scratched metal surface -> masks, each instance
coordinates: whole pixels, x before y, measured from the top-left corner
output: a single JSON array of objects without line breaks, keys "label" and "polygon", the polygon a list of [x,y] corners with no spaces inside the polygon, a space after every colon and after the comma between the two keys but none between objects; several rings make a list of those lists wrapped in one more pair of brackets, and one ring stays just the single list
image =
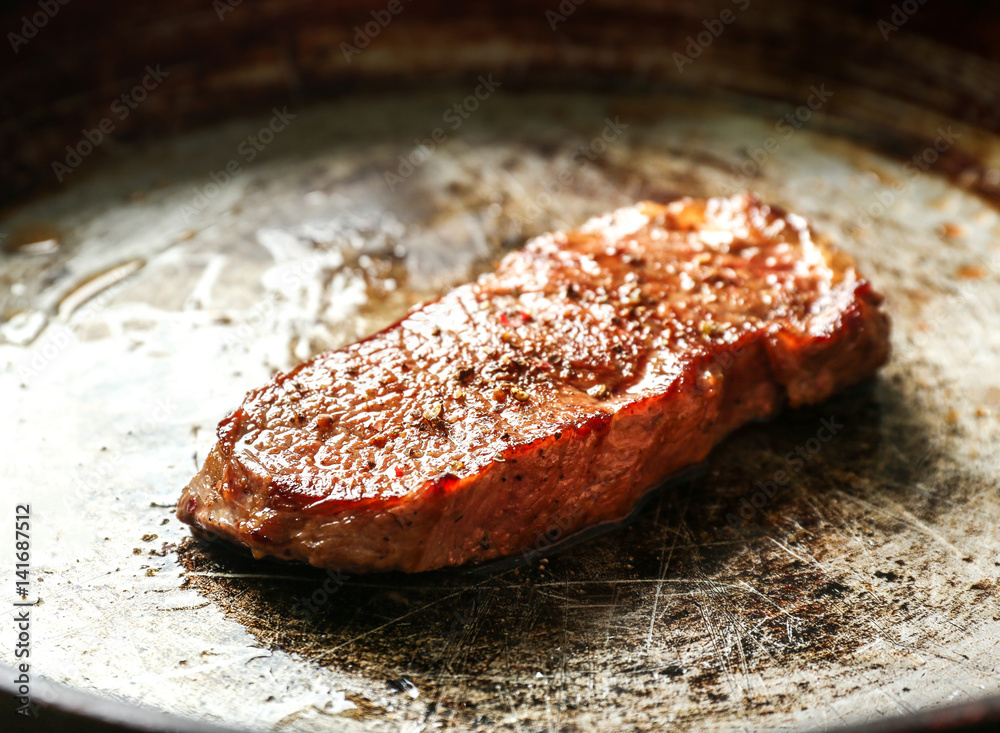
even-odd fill
[{"label": "scratched metal surface", "polygon": [[[536,730],[807,730],[972,699],[1000,690],[997,420],[1000,415],[1000,250],[998,213],[933,169],[920,174],[847,135],[820,111],[787,137],[774,126],[792,107],[762,100],[497,93],[455,131],[441,117],[468,89],[431,94],[357,97],[301,110],[252,163],[237,146],[269,120],[252,118],[142,149],[75,186],[7,211],[0,268],[3,503],[31,500],[39,597],[33,630],[36,673],[111,697],[230,725],[274,731],[483,729]],[[746,186],[803,215],[855,257],[886,296],[894,322],[893,361],[876,380],[821,405],[741,430],[712,454],[702,475],[659,492],[627,526],[515,568],[349,578],[295,566],[251,560],[224,547],[194,543],[173,517],[173,503],[211,445],[215,423],[273,371],[386,325],[414,303],[471,277],[529,236],[641,198],[715,194]],[[439,126],[449,138],[391,191],[383,175]],[[770,138],[779,144],[745,181],[732,170]],[[243,171],[217,192],[206,184],[232,159]],[[6,622],[0,635],[0,661],[11,663],[13,640]],[[998,148],[980,135],[979,159],[987,165]],[[786,482],[770,495],[755,492],[780,471]],[[938,121],[927,119],[927,145]]]}]

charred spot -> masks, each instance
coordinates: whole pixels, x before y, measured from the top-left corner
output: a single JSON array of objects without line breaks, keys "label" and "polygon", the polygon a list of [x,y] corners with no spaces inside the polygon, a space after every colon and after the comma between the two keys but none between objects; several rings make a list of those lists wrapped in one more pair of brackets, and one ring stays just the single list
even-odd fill
[{"label": "charred spot", "polygon": [[506,356],[501,360],[500,365],[501,369],[509,374],[522,374],[527,370],[529,365],[522,359],[516,357]]},{"label": "charred spot", "polygon": [[834,581],[830,581],[819,588],[816,593],[821,596],[826,596],[836,598],[841,598],[850,592],[850,588],[844,584]]}]

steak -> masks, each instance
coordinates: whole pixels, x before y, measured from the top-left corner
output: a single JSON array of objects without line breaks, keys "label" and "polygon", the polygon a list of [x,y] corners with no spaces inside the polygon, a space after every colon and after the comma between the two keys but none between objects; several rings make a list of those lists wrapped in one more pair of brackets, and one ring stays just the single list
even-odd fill
[{"label": "steak", "polygon": [[676,471],[702,460],[728,433],[749,421],[768,418],[784,407],[820,402],[841,388],[871,376],[888,358],[889,322],[878,295],[846,256],[817,241],[805,220],[744,195],[728,198],[638,204],[589,221],[577,230],[542,235],[505,257],[491,273],[416,308],[391,327],[343,349],[320,354],[248,394],[241,407],[219,423],[217,444],[178,502],[179,519],[250,549],[258,557],[270,555],[352,573],[393,570],[424,571],[532,551],[541,540],[626,517],[642,496]]}]

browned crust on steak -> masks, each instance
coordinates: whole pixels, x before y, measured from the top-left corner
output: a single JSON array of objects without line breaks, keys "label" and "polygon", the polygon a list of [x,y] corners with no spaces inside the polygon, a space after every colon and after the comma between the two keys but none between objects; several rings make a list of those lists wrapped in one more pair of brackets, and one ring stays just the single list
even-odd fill
[{"label": "browned crust on steak", "polygon": [[705,457],[724,436],[747,421],[770,417],[784,405],[812,404],[874,373],[888,358],[888,318],[878,309],[882,299],[857,273],[849,257],[815,242],[805,221],[741,195],[731,199],[683,200],[664,206],[646,202],[589,222],[578,230],[541,236],[502,261],[495,272],[419,308],[391,327],[344,349],[319,355],[249,394],[241,407],[219,424],[218,443],[180,499],[179,519],[248,547],[258,556],[273,555],[355,573],[388,570],[420,571],[521,553],[557,527],[562,536],[592,524],[624,518],[645,493],[671,474]]}]

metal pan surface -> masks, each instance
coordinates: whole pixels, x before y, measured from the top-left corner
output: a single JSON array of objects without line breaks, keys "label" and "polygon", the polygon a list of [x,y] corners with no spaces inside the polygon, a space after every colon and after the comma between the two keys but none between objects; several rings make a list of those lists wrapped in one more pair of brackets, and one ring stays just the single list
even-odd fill
[{"label": "metal pan surface", "polygon": [[[912,68],[880,67],[893,80],[749,69],[745,78],[708,85],[636,72],[636,57],[594,89],[550,74],[532,85],[500,50],[492,67],[485,51],[452,79],[431,68],[434,85],[391,82],[263,104],[223,121],[113,140],[54,187],[44,183],[7,204],[0,225],[0,389],[5,510],[31,503],[32,673],[41,681],[206,723],[245,730],[814,730],[876,722],[996,695],[1000,644],[997,440],[1000,416],[1000,221],[992,194],[1000,188],[1000,149],[990,123],[958,112],[945,91],[922,106]],[[557,527],[514,566],[406,575],[356,576],[248,558],[217,543],[196,543],[172,515],[177,496],[213,443],[215,425],[254,385],[320,351],[344,345],[393,321],[414,304],[475,276],[528,237],[643,198],[716,195],[746,189],[811,219],[816,230],[853,255],[885,295],[894,324],[892,361],[879,377],[822,405],[741,430],[713,453],[701,472],[658,492],[630,522],[570,547],[554,547]],[[710,43],[686,73],[721,79],[742,51],[765,44],[767,18]],[[564,21],[593,29],[630,27],[613,4],[579,8]],[[943,43],[892,36],[908,51],[930,47],[940,60],[966,58]],[[14,664],[11,607],[6,607],[0,662]],[[402,16],[382,41],[406,52]],[[991,79],[989,61],[965,59],[979,79]],[[374,76],[378,46],[356,58]],[[878,28],[835,16],[867,39]],[[708,9],[672,8],[694,24]]]}]

